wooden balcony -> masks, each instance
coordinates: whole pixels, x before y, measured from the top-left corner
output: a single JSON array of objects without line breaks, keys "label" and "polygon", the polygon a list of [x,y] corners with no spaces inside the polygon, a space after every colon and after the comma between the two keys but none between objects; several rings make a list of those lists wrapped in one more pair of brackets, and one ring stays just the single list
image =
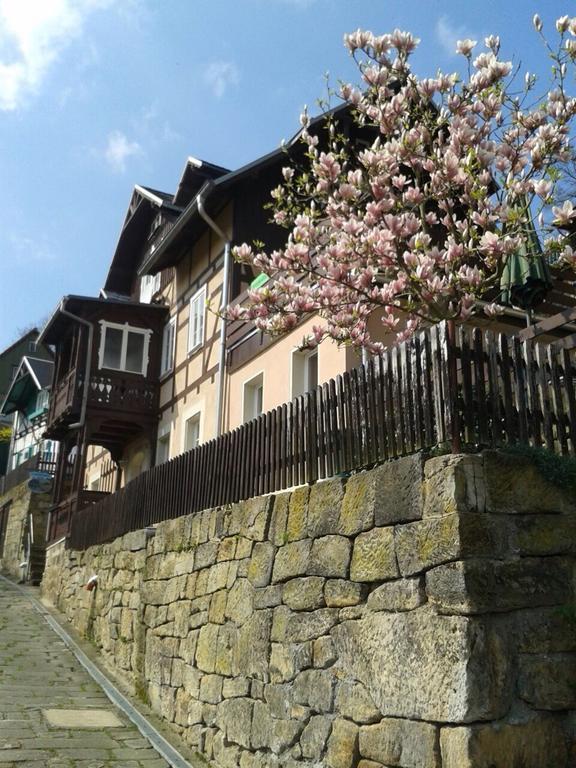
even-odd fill
[{"label": "wooden balcony", "polygon": [[[155,418],[157,412],[159,391],[158,382],[135,374],[107,370],[94,373],[89,378],[86,408],[86,420],[95,419],[100,422],[107,417],[121,421],[128,425],[134,421],[138,423]],[[47,421],[47,436],[54,439],[59,439],[69,426],[80,419],[84,392],[84,371],[80,369],[73,369],[57,384],[52,394]]]}]

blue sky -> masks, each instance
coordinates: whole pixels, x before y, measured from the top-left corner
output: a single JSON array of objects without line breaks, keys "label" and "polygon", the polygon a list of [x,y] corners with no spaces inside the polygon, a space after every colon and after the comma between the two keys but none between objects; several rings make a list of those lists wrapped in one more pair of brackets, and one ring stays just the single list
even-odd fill
[{"label": "blue sky", "polygon": [[329,70],[333,80],[354,78],[354,69],[342,43],[343,34],[362,26],[380,34],[398,27],[414,32],[422,41],[414,63],[419,75],[433,75],[438,67],[452,72],[461,62],[453,53],[456,38],[469,37],[480,40],[489,34],[500,34],[504,52],[533,72],[545,60],[532,27],[532,14],[539,11],[549,31],[555,18],[574,9],[570,3],[549,0],[533,5],[523,0],[267,0],[0,0],[0,350],[17,337],[17,331],[48,317],[63,294],[96,295],[103,282],[135,183],[173,192],[189,154],[234,169],[267,152],[296,131],[302,105],[313,105],[324,90],[324,73]]}]

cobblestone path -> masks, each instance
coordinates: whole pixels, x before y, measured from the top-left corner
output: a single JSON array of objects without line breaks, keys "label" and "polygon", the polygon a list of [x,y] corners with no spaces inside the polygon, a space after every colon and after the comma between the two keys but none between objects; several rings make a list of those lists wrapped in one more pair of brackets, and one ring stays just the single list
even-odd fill
[{"label": "cobblestone path", "polygon": [[[162,759],[124,715],[117,710],[39,613],[20,591],[0,578],[0,768],[168,768],[168,763]],[[118,721],[115,727],[85,727],[88,719],[101,722]]]}]

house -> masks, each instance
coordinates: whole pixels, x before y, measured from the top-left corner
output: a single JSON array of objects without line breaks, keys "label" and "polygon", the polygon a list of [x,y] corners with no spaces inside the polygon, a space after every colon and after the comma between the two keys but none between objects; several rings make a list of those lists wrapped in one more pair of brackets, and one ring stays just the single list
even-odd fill
[{"label": "house", "polygon": [[38,584],[43,570],[47,513],[51,503],[51,486],[56,460],[57,443],[44,439],[53,369],[53,361],[26,354],[22,359],[0,407],[0,415],[11,419],[13,424],[8,461],[8,472],[0,481],[0,567],[11,575]]},{"label": "house", "polygon": [[[56,361],[46,436],[61,443],[49,537],[53,539],[67,532],[72,515],[152,467],[202,444],[358,365],[358,353],[330,342],[306,354],[297,349],[302,337],[311,330],[315,318],[304,321],[295,331],[279,339],[268,338],[248,322],[226,323],[217,312],[221,307],[243,300],[249,287],[259,280],[258,273],[230,259],[231,245],[260,240],[272,248],[284,244],[287,232],[270,222],[266,206],[272,189],[280,183],[287,153],[296,161],[303,150],[296,137],[287,145],[235,171],[190,157],[174,194],[139,185],[134,189],[103,289],[98,297],[65,296],[41,333],[40,341],[55,347]],[[337,111],[338,129],[360,144],[368,139],[344,108]],[[524,312],[512,313],[498,327],[516,329],[524,323]],[[324,134],[323,117],[314,120],[309,130]]]},{"label": "house", "polygon": [[[4,401],[11,384],[19,368],[23,355],[29,355],[46,360],[52,359],[48,350],[41,345],[37,348],[38,329],[33,328],[24,334],[7,348],[0,352],[0,406]],[[9,441],[0,442],[0,478],[7,471],[8,463]],[[12,415],[5,415],[0,413],[0,427],[7,426],[11,428],[13,419]]]}]

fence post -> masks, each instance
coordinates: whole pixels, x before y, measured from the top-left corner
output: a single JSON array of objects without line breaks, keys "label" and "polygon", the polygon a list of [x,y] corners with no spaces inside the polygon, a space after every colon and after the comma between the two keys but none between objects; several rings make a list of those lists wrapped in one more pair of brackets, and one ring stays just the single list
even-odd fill
[{"label": "fence post", "polygon": [[451,443],[452,453],[460,453],[462,449],[461,440],[460,419],[458,405],[458,364],[457,355],[456,324],[453,319],[446,322],[445,347],[448,377],[447,385],[448,383],[447,399],[446,403],[447,407],[447,436]]}]

